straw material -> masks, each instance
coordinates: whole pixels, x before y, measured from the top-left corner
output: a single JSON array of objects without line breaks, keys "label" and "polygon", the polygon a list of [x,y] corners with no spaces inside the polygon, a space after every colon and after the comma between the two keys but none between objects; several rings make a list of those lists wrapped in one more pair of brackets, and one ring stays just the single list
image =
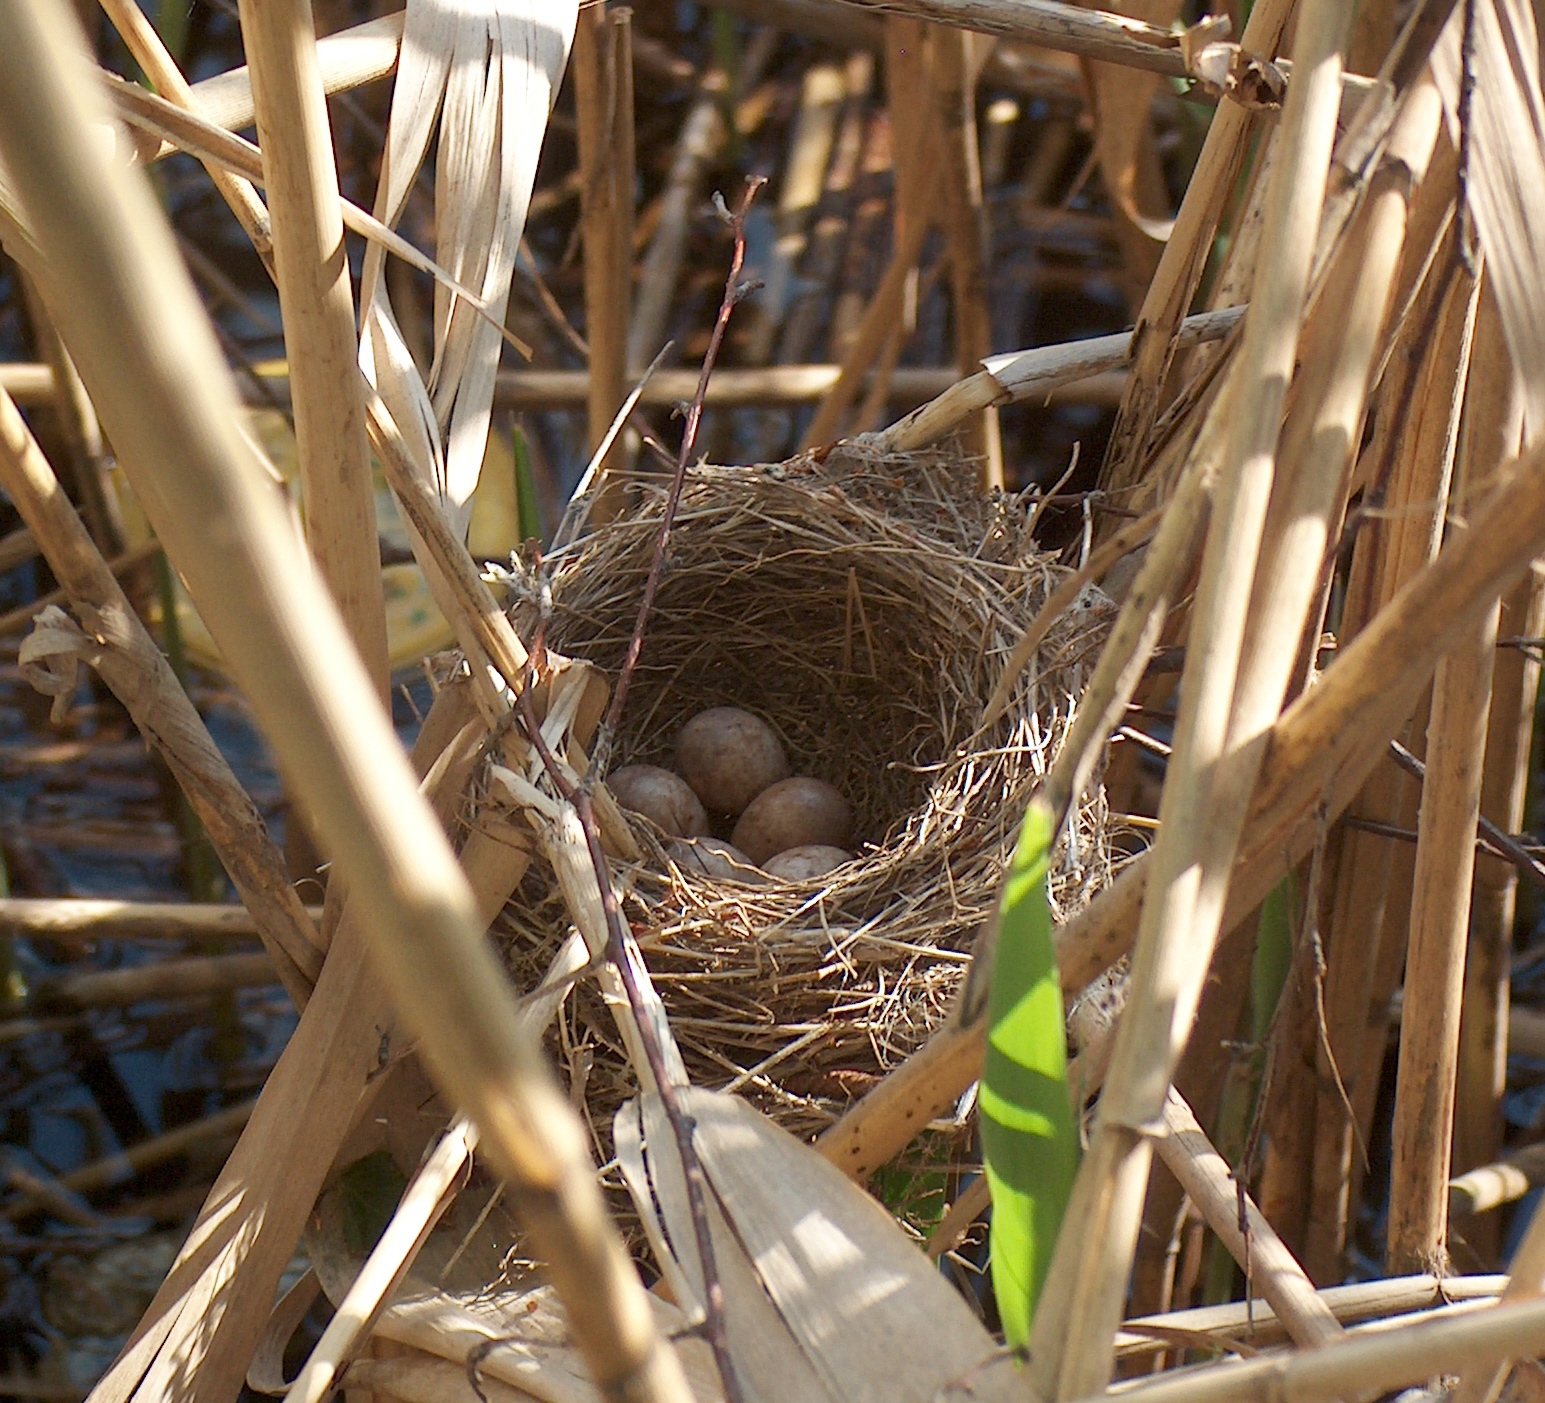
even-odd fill
[{"label": "straw material", "polygon": [[[701,707],[736,704],[766,717],[780,733],[795,769],[835,783],[855,808],[858,859],[815,881],[752,886],[680,871],[642,820],[646,862],[625,872],[626,906],[694,1082],[741,1089],[794,1134],[814,1134],[939,1026],[961,981],[976,929],[991,909],[1028,796],[1051,762],[1114,609],[1093,589],[1052,630],[1005,716],[981,736],[972,733],[1009,650],[1066,571],[1031,546],[1020,501],[975,494],[973,466],[944,454],[882,457],[845,445],[821,464],[808,455],[774,467],[695,469],[689,476],[619,745],[618,763],[671,764],[675,733]],[[613,670],[620,664],[658,532],[664,489],[649,485],[636,511],[554,556],[552,644]],[[634,1087],[606,1014],[584,987],[567,1012],[559,1064],[590,1065],[586,1094],[599,1134]],[[556,951],[569,925],[550,870],[537,865],[499,923],[517,983],[531,988]],[[1096,784],[1085,798],[1050,883],[1055,917],[1064,918],[1111,878],[1103,793]]]}]

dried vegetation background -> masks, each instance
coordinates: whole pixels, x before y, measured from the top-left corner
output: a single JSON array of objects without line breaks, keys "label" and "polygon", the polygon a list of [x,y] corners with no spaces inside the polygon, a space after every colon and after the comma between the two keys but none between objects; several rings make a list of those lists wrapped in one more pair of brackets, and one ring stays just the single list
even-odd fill
[{"label": "dried vegetation background", "polygon": [[[152,903],[87,904],[30,789],[4,828],[8,1090],[6,1387],[26,1396],[231,1398],[244,1384],[314,1403],[339,1385],[391,1399],[466,1399],[468,1358],[513,1399],[830,1397],[1090,1399],[1125,1372],[1133,1394],[1329,1401],[1426,1383],[1474,1403],[1538,1393],[1545,1331],[1537,952],[1523,892],[1543,884],[1529,806],[1545,553],[1545,115],[1537,13],[1519,0],[1112,0],[724,0],[723,4],[301,0],[17,0],[0,12],[0,566],[15,663],[69,739],[6,762],[28,775],[139,731],[164,765],[161,808],[94,816],[89,837],[158,839]],[[971,1096],[986,1038],[978,948],[1029,798],[1066,820],[1050,894],[1086,1152],[1022,1369],[996,1350]],[[583,775],[591,757],[658,760],[693,709],[732,701],[768,715],[799,765],[840,785],[859,813],[858,858],[821,883],[739,888],[684,874]],[[290,793],[282,852],[275,803],[217,746],[188,655],[224,670],[272,745]],[[292,1389],[276,1357],[305,1304],[268,1308],[301,1240],[337,1314],[294,1341],[308,1368]],[[212,1067],[132,1089],[108,1051],[171,1047],[190,1024],[228,1039]],[[92,1272],[125,1304],[110,1346],[78,1344]],[[656,566],[660,583],[627,707],[607,709]],[[425,655],[405,765],[382,708]],[[628,1186],[631,1242],[676,1303],[649,1297],[609,1218]],[[351,1215],[361,1173],[386,1187],[379,1247]],[[78,1117],[86,1151],[32,1133],[31,1106]],[[165,1224],[159,1246],[125,1265],[123,1216]],[[673,540],[656,563],[672,466],[686,471]],[[780,1137],[717,1087],[739,1091],[815,1147]]]}]

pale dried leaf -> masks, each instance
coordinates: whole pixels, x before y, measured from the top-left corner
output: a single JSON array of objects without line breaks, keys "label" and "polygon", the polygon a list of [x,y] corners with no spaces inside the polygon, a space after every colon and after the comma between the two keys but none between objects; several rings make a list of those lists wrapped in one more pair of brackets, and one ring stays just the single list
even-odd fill
[{"label": "pale dried leaf", "polygon": [[[1022,1384],[989,1335],[929,1260],[877,1203],[830,1164],[735,1096],[681,1087],[682,1108],[695,1125],[694,1141],[711,1188],[710,1212],[731,1348],[750,1399],[828,1398],[850,1403],[928,1403],[953,1383],[979,1398],[1022,1396]],[[657,1211],[656,1235],[669,1245],[677,1270],[700,1293],[702,1277],[675,1144],[658,1098],[646,1096],[618,1113],[618,1153],[628,1148],[628,1183],[646,1220]]]},{"label": "pale dried leaf", "polygon": [[[572,0],[409,0],[401,60],[391,114],[376,215],[389,225],[399,219],[437,129],[439,141],[436,180],[437,260],[483,299],[490,316],[502,322],[546,124],[566,62],[578,7]],[[406,414],[415,427],[405,431],[419,469],[438,492],[457,530],[465,531],[486,446],[501,340],[498,330],[456,297],[436,289],[434,361],[425,384],[402,347],[376,257],[368,257],[361,290],[367,314],[362,363],[396,418]]]}]

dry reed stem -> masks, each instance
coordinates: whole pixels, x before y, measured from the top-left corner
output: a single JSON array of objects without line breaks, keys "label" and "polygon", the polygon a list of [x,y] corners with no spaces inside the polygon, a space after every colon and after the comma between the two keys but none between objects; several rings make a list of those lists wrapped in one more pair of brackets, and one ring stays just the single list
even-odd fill
[{"label": "dry reed stem", "polygon": [[[1394,1119],[1387,1257],[1394,1270],[1406,1263],[1444,1263],[1447,1257],[1447,1185],[1451,1170],[1463,994],[1492,671],[1500,616],[1500,598],[1440,664],[1435,676],[1417,840]],[[1461,517],[1465,498],[1483,491],[1489,478],[1515,451],[1523,415],[1495,299],[1482,290],[1470,368],[1462,445],[1450,500]]]},{"label": "dry reed stem", "polygon": [[1210,1142],[1191,1109],[1175,1089],[1171,1088],[1164,1108],[1164,1134],[1158,1141],[1159,1154],[1244,1273],[1248,1292],[1257,1288],[1282,1322],[1296,1345],[1313,1348],[1344,1334],[1334,1314],[1320,1298],[1301,1267],[1254,1204],[1234,1180],[1228,1165]]},{"label": "dry reed stem", "polygon": [[[1378,1280],[1322,1289],[1315,1293],[1343,1326],[1370,1320],[1376,1330],[1393,1317],[1430,1312],[1497,1298],[1507,1279],[1497,1275],[1440,1278],[1428,1275]],[[1149,1327],[1178,1326],[1192,1336],[1213,1336],[1219,1348],[1237,1341],[1259,1348],[1283,1342],[1287,1335],[1274,1313],[1263,1303],[1241,1301],[1128,1319],[1118,1340],[1118,1358],[1141,1358],[1165,1349],[1168,1343],[1163,1334],[1145,1338],[1144,1331]]]},{"label": "dry reed stem", "polygon": [[[931,27],[916,19],[887,14],[884,26],[883,64],[892,176],[891,223],[893,245],[904,243],[907,229],[918,223],[931,224],[936,213],[930,204],[945,178],[935,185],[933,171],[942,167],[944,150],[935,66],[944,63],[930,39]],[[915,265],[907,270],[899,314],[885,334],[867,376],[869,386],[851,420],[851,428],[861,431],[880,421],[888,407],[886,399],[905,345],[916,331],[918,306],[922,285],[920,268]],[[850,288],[842,293],[833,320],[834,345],[844,348],[850,338],[849,317],[843,313],[843,303],[856,305],[857,293]]]},{"label": "dry reed stem", "polygon": [[[1277,691],[1239,672],[1250,600],[1238,584],[1255,573],[1272,485],[1282,408],[1291,379],[1340,103],[1340,48],[1351,14],[1336,0],[1307,0],[1299,13],[1294,49],[1297,74],[1286,103],[1256,279],[1228,409],[1228,437],[1192,621],[1179,709],[1129,990],[1093,1138],[1113,1142],[1109,1159],[1092,1151],[1079,1176],[1106,1173],[1091,1189],[1099,1215],[1081,1226],[1091,1243],[1077,1276],[1049,1276],[1071,1288],[1072,1335],[1044,1359],[1035,1346],[1052,1344],[1039,1330],[1032,1339],[1035,1372],[1043,1393],[1067,1400],[1094,1391],[1110,1378],[1111,1342],[1118,1324],[1141,1212],[1148,1158],[1142,1141],[1163,1114],[1165,1095],[1194,1015],[1219,930],[1233,862],[1261,759],[1256,741],[1273,723],[1286,682]],[[1295,653],[1304,620],[1299,617],[1276,647]]]},{"label": "dry reed stem", "polygon": [[[1280,445],[1282,466],[1267,523],[1264,557],[1257,570],[1235,719],[1253,717],[1246,728],[1276,714],[1291,686],[1303,684],[1296,659],[1304,646],[1288,640],[1317,638],[1328,583],[1325,570],[1330,544],[1342,521],[1354,455],[1361,438],[1370,375],[1402,246],[1412,192],[1424,174],[1438,129],[1439,108],[1435,91],[1429,83],[1408,94],[1390,146],[1370,183],[1368,203],[1360,222],[1349,227],[1336,249],[1304,334],[1301,377]],[[1310,1214],[1344,1222],[1345,1181],[1310,1196]],[[1282,1217],[1276,1178],[1269,1178],[1265,1197],[1284,1228],[1297,1239],[1297,1215]],[[1302,1125],[1280,1126],[1271,1143],[1277,1164],[1285,1161],[1288,1137],[1305,1133]],[[1308,1100],[1305,1083],[1284,1072],[1276,1099]],[[1326,1066],[1320,1101],[1340,1100],[1339,1072]],[[1311,1249],[1305,1263],[1318,1281],[1328,1279],[1325,1258]],[[1298,1042],[1291,1019],[1281,1037]],[[1300,986],[1287,997],[1302,1002],[1308,991]],[[1308,1019],[1318,1022],[1318,1003],[1312,1000]],[[1308,1175],[1302,1173],[1290,1186],[1297,1191]],[[1319,1056],[1319,1040],[1304,1043]]]},{"label": "dry reed stem", "polygon": [[[888,391],[893,406],[920,405],[960,384],[985,386],[1000,404],[1039,397],[1052,404],[1087,404],[1112,409],[1119,401],[1126,377],[1118,370],[1106,372],[1098,366],[1025,384],[1005,395],[984,371],[965,382],[957,382],[954,367],[897,367]],[[827,395],[841,374],[836,364],[791,362],[769,366],[722,368],[713,378],[706,401],[709,408],[782,407],[815,403]],[[501,369],[496,380],[494,407],[515,410],[581,410],[587,403],[589,380],[586,370]],[[58,381],[47,363],[0,362],[0,383],[24,408],[54,403]],[[639,400],[645,406],[670,407],[691,398],[697,379],[697,370],[667,369],[656,371]],[[893,451],[908,451],[937,442],[954,427],[953,420],[935,433]],[[281,399],[288,394],[288,376],[277,375],[264,380]],[[1119,367],[1122,357],[1119,346],[1111,364]],[[1023,352],[1024,358],[1036,357],[1040,352]]]},{"label": "dry reed stem", "polygon": [[112,557],[123,553],[126,531],[117,499],[111,490],[107,458],[100,425],[85,389],[32,277],[19,270],[19,279],[35,342],[53,377],[52,407],[63,434],[66,463],[79,500],[81,513],[98,547]]},{"label": "dry reed stem", "polygon": [[249,910],[272,960],[274,970],[298,1007],[303,1007],[321,967],[321,943],[315,927],[288,880],[283,858],[268,836],[260,814],[210,736],[201,718],[90,538],[13,402],[0,390],[0,477],[8,496],[30,526],[92,641],[95,667],[125,705],[142,735],[160,753],[194,809]]},{"label": "dry reed stem", "polygon": [[[987,284],[987,231],[976,120],[976,54],[988,42],[962,30],[938,29],[932,36],[931,92],[940,154],[942,223],[950,259],[952,331],[957,366],[962,376],[969,376],[992,350]],[[995,408],[989,405],[967,420],[963,428],[967,453],[979,461],[979,481],[984,490],[1001,489],[1005,484],[1002,441]],[[924,207],[914,208],[913,218],[926,219]]]},{"label": "dry reed stem", "polygon": [[[1420,180],[1437,131],[1437,95],[1429,86],[1406,101],[1400,132],[1372,180],[1367,215],[1339,242],[1304,334],[1301,376],[1280,445],[1281,469],[1265,532],[1264,558],[1258,567],[1246,638],[1247,655],[1235,709],[1259,718],[1274,716],[1289,688],[1301,683],[1290,637],[1318,638],[1328,579],[1324,568],[1329,544],[1343,516],[1352,456],[1360,439],[1369,375],[1402,242],[1412,185]],[[1273,1113],[1271,1145],[1273,1172],[1285,1162],[1290,1144],[1303,1137],[1302,1117],[1292,1118],[1286,1102],[1304,1112],[1313,1104],[1312,1082],[1290,1070],[1289,1057],[1314,1059],[1319,1040],[1298,1029],[1318,1024],[1318,1006],[1301,980],[1285,996],[1296,1012],[1280,1025],[1278,1063],[1270,1102]],[[1275,1221],[1298,1242],[1301,1214],[1284,1212],[1280,1177],[1274,1172],[1267,1175],[1261,1198]],[[1313,1214],[1343,1220],[1345,1183],[1309,1196]],[[1291,1201],[1301,1202],[1307,1171],[1288,1179]],[[1327,1267],[1310,1251],[1305,1263],[1316,1280],[1327,1280]],[[1329,1094],[1340,1094],[1329,1070]]]},{"label": "dry reed stem", "polygon": [[922,1048],[858,1102],[815,1141],[815,1149],[853,1180],[862,1183],[904,1149],[937,1114],[953,1103],[980,1074],[984,1053],[984,1031],[980,1023],[963,1026],[952,1020],[932,1036]]},{"label": "dry reed stem", "polygon": [[[1224,101],[1215,114],[1163,254],[1140,311],[1133,337],[1133,371],[1111,439],[1101,485],[1112,491],[1133,485],[1137,480],[1146,443],[1162,407],[1159,396],[1175,350],[1173,339],[1198,287],[1223,208],[1243,160],[1256,115],[1234,102]],[[1253,6],[1240,43],[1245,52],[1264,55],[1274,54],[1293,5],[1293,0],[1264,0]]]},{"label": "dry reed stem", "polygon": [[450,594],[446,616],[460,636],[465,653],[486,658],[511,690],[524,687],[531,657],[449,522],[438,494],[419,472],[396,424],[379,395],[365,383],[367,422],[372,444],[399,505],[427,553],[420,563],[428,578]]},{"label": "dry reed stem", "polygon": [[[703,171],[720,149],[727,135],[721,108],[728,85],[727,76],[713,69],[701,79],[700,93],[681,127],[661,203],[661,213],[651,244],[640,268],[628,342],[627,367],[636,375],[656,354],[665,340],[691,220]],[[744,51],[738,85],[739,91],[750,91],[769,58],[775,31],[763,29],[754,34]]]},{"label": "dry reed stem", "polygon": [[[1457,1218],[1479,1219],[1497,1207],[1516,1202],[1545,1180],[1545,1145],[1536,1142],[1501,1158],[1469,1169],[1450,1180],[1448,1214],[1451,1222]],[[1466,1242],[1472,1241],[1477,1224],[1473,1222],[1464,1226]]]},{"label": "dry reed stem", "polygon": [[[632,299],[634,155],[630,11],[595,5],[579,9],[571,58],[577,108],[586,330],[588,349],[588,441],[592,452],[602,443],[630,389],[627,364],[630,308]],[[621,483],[609,482],[592,512],[598,524],[610,519],[622,506]],[[626,454],[626,445],[614,447],[601,461],[603,473],[619,467]]]},{"label": "dry reed stem", "polygon": [[[137,62],[161,96],[180,107],[197,113],[201,112],[196,95],[141,7],[133,0],[99,0],[105,13]],[[269,214],[251,182],[228,171],[212,161],[203,162],[214,185],[237,218],[259,256],[272,267],[272,233]]]},{"label": "dry reed stem", "polygon": [[[1284,1111],[1267,1162],[1267,1175],[1294,1205],[1293,1218],[1308,1222],[1307,1266],[1321,1280],[1336,1273],[1362,1164],[1353,1147],[1366,1132],[1384,1044],[1384,1029],[1370,1026],[1368,1010],[1398,982],[1407,936],[1406,911],[1413,854],[1402,846],[1352,831],[1332,835],[1329,960],[1324,992],[1326,1035],[1304,1043],[1312,1071],[1298,1085],[1317,1084],[1315,1111]],[[1342,639],[1355,636],[1434,555],[1448,486],[1449,440],[1458,420],[1453,388],[1467,314],[1467,291],[1449,288],[1450,261],[1436,264],[1399,331],[1384,377],[1372,444],[1358,470],[1377,475],[1371,491],[1373,509],[1388,514],[1365,523],[1353,554],[1340,628]],[[1414,828],[1416,792],[1409,782],[1380,767],[1357,800],[1357,816]],[[1434,184],[1446,202],[1453,188],[1436,169],[1418,193],[1418,208]],[[1413,220],[1403,261],[1424,261],[1425,255]],[[1418,736],[1425,725],[1425,711],[1400,721]],[[1376,938],[1335,939],[1343,930],[1376,932]],[[1342,1095],[1343,1086],[1352,1096],[1350,1112]],[[1292,1078],[1278,1084],[1291,1096]]]},{"label": "dry reed stem", "polygon": [[682,128],[662,202],[662,210],[656,231],[640,269],[637,295],[632,312],[627,355],[627,369],[636,373],[652,359],[664,341],[681,265],[692,208],[697,198],[701,170],[717,152],[725,137],[718,91],[706,90],[690,110]]},{"label": "dry reed stem", "polygon": [[[174,1377],[188,1374],[183,1358],[195,1338],[200,1352],[198,1368],[182,1391],[192,1396],[227,1396],[237,1388],[263,1332],[281,1273],[353,1123],[385,1081],[381,1074],[382,1037],[399,1049],[402,1033],[380,981],[366,963],[363,926],[356,907],[341,920],[311,1002],[268,1077],[248,1123],[211,1188],[175,1267],[141,1320],[129,1347],[99,1383],[94,1396],[102,1403],[117,1399],[162,1397]],[[441,822],[454,822],[481,729],[475,720],[465,685],[442,686],[415,743],[415,770],[426,770],[425,786]],[[476,889],[511,879],[475,862],[469,841],[462,856]]]},{"label": "dry reed stem", "polygon": [[[1130,307],[1140,307],[1161,255],[1169,221],[1170,197],[1153,140],[1152,101],[1162,79],[1115,65],[1091,62],[1082,65],[1094,130],[1094,154],[1112,209],[1114,238],[1121,260],[1120,281]],[[1181,16],[1180,0],[1126,0],[1122,11],[1159,29],[1173,29]]]},{"label": "dry reed stem", "polygon": [[[466,657],[480,661],[472,670],[478,705],[491,725],[499,725],[512,714],[510,696],[524,689],[531,669],[530,655],[451,525],[439,496],[418,472],[400,432],[380,396],[367,384],[365,388],[370,438],[393,494],[409,525],[414,554]],[[636,859],[639,849],[628,822],[603,786],[596,786],[596,809],[606,841],[625,858]],[[486,662],[503,680],[507,691],[501,691],[481,667]],[[583,751],[564,758],[583,763]]]},{"label": "dry reed stem", "polygon": [[[234,397],[220,355],[165,225],[142,182],[95,155],[85,118],[97,107],[72,67],[63,21],[53,5],[0,11],[0,93],[12,95],[0,110],[0,148],[49,259],[45,280],[83,374],[153,522],[278,751],[282,769],[339,866],[394,996],[409,1014],[436,1077],[474,1116],[568,1308],[571,1325],[604,1395],[678,1399],[686,1396],[680,1366],[656,1334],[640,1284],[605,1213],[581,1129],[530,1037],[522,1035],[506,980],[479,932],[474,896],[411,770],[338,614],[303,564],[280,506],[236,432]],[[200,1372],[200,1392],[235,1385]]]},{"label": "dry reed stem", "polygon": [[1386,1393],[1461,1369],[1486,1367],[1505,1357],[1533,1356],[1545,1350],[1545,1299],[1458,1312],[1345,1337],[1310,1351],[1296,1351],[1184,1370],[1129,1384],[1122,1394],[1144,1403],[1322,1403],[1366,1403]]},{"label": "dry reed stem", "polygon": [[274,983],[277,977],[273,962],[265,952],[177,957],[138,967],[71,974],[40,981],[33,997],[36,1007],[51,1009],[124,1008],[151,1000],[189,999],[244,988],[259,988]]},{"label": "dry reed stem", "polygon": [[[103,69],[97,71],[118,114],[132,129],[172,141],[177,148],[205,162],[236,172],[261,185],[265,181],[261,148],[211,122],[195,112],[185,110]],[[493,314],[487,301],[383,222],[342,197],[337,201],[344,227],[366,239],[371,247],[391,254],[432,277],[447,293],[454,293],[469,310],[497,331],[501,338],[529,360],[533,350],[512,334]],[[282,379],[288,387],[288,367]]]},{"label": "dry reed stem", "polygon": [[1095,9],[1086,9],[1053,0],[883,0],[845,0],[856,8],[878,9],[956,27],[1023,40],[1039,46],[1092,59],[1174,77],[1185,77],[1187,72],[1178,37],[1166,29],[1121,14]]},{"label": "dry reed stem", "polygon": [[[718,313],[703,360],[697,391],[689,408],[633,630],[591,765],[575,785],[547,747],[526,688],[520,695],[521,719],[551,783],[568,805],[549,839],[549,853],[569,910],[594,956],[604,956],[609,966],[602,989],[614,978],[625,993],[626,1005],[617,1004],[613,1010],[642,1090],[658,1096],[676,1143],[702,1279],[705,1314],[702,1330],[712,1349],[726,1403],[741,1403],[745,1395],[728,1341],[723,1284],[719,1274],[710,1223],[708,1181],[694,1141],[694,1121],[683,1108],[678,1091],[689,1082],[667,1016],[622,913],[603,848],[593,800],[594,785],[605,774],[662,575],[689,460],[694,452],[708,385],[734,309],[754,285],[739,282],[746,254],[745,219],[764,181],[759,176],[751,179],[733,215],[718,201],[721,213],[733,234],[733,250]],[[581,846],[587,850],[604,925],[598,926],[590,894],[577,889],[575,863],[565,859]]]},{"label": "dry reed stem", "polygon": [[356,367],[357,347],[353,295],[345,246],[332,139],[318,62],[310,0],[247,0],[239,6],[272,222],[273,256],[291,374],[291,394],[309,548],[381,699],[389,689],[385,616],[363,395]]},{"label": "dry reed stem", "polygon": [[257,937],[257,927],[250,912],[242,905],[209,905],[72,898],[0,898],[0,932],[15,936],[44,938],[68,946],[86,945],[105,939],[125,940],[178,939],[198,940],[245,939]]},{"label": "dry reed stem", "polygon": [[[256,1103],[250,1099],[200,1120],[141,1142],[103,1159],[90,1162],[58,1177],[58,1185],[72,1194],[87,1195],[204,1145],[236,1137],[249,1119]],[[36,1207],[36,1201],[25,1197],[7,1204],[0,1214],[9,1221],[19,1220]]]},{"label": "dry reed stem", "polygon": [[[1455,1131],[1454,1165],[1463,1172],[1496,1160],[1502,1149],[1501,1100],[1505,1087],[1510,1002],[1509,971],[1519,873],[1513,865],[1484,854],[1476,862],[1461,1034],[1458,1103],[1460,1109]],[[1481,802],[1482,815],[1508,833],[1524,827],[1534,711],[1539,690],[1540,665],[1525,649],[1507,648],[1498,652],[1493,667],[1493,684]],[[1532,572],[1504,599],[1499,630],[1504,637],[1538,637],[1545,633],[1545,589],[1537,572]],[[1494,1228],[1467,1229],[1466,1239],[1484,1254],[1495,1253]]]},{"label": "dry reed stem", "polygon": [[[838,381],[831,389],[802,437],[801,450],[830,443],[838,437],[848,412],[859,393],[864,376],[902,316],[907,283],[918,263],[931,223],[920,218],[906,224],[896,244],[890,260],[843,357]],[[930,209],[941,178],[936,172],[920,205]]]}]

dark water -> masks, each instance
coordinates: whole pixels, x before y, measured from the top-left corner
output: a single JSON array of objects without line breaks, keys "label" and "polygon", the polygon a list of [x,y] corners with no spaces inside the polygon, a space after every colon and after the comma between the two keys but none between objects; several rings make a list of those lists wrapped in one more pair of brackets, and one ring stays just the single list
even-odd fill
[{"label": "dark water", "polygon": [[[126,1007],[50,1015],[46,1002],[49,982],[69,973],[127,968],[190,953],[256,948],[251,942],[191,948],[180,941],[103,940],[84,950],[33,938],[5,941],[9,1018],[0,1019],[0,1122],[7,1166],[51,1179],[256,1096],[296,1023],[296,1013],[278,985],[203,998],[147,1001]],[[56,726],[13,662],[0,663],[0,844],[11,895],[185,901],[184,846],[171,813],[167,781],[121,709],[107,693],[83,684],[66,722]],[[0,1370],[38,1363],[57,1381],[88,1386],[142,1310],[230,1143],[226,1138],[91,1195],[89,1228],[46,1212],[0,1223]],[[241,700],[215,677],[195,673],[189,688],[214,737],[282,845],[284,834],[284,793],[268,749]],[[427,701],[427,684],[408,678],[415,704],[399,694],[396,719],[408,744]],[[104,1314],[101,1297],[118,1303]]]}]

